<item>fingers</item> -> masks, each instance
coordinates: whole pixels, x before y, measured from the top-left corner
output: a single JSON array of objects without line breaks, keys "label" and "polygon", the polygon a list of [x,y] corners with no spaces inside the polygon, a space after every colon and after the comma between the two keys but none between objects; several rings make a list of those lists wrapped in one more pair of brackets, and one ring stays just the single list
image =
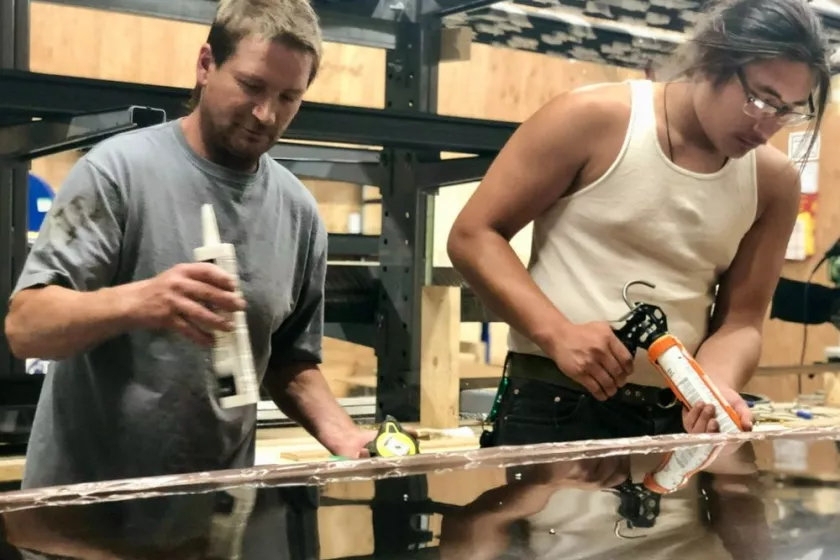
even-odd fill
[{"label": "fingers", "polygon": [[698,402],[691,410],[684,412],[683,421],[685,429],[689,433],[702,433],[717,432],[719,428],[715,415],[715,407],[710,404],[706,404],[702,402]]},{"label": "fingers", "polygon": [[609,397],[615,395],[619,388],[625,385],[628,376],[632,373],[633,363],[631,354],[616,336],[610,331],[607,348],[600,359],[600,368],[596,368],[591,374],[603,390],[603,393]]},{"label": "fingers", "polygon": [[178,288],[181,293],[193,300],[223,311],[231,312],[244,310],[246,305],[244,299],[240,296],[231,291],[224,290],[203,282],[190,279],[185,279],[179,284]]},{"label": "fingers", "polygon": [[191,263],[184,265],[184,269],[186,276],[198,281],[208,284],[222,290],[233,291],[236,287],[235,279],[223,269],[219,266],[212,263],[201,262],[197,263]]},{"label": "fingers", "polygon": [[594,486],[604,488],[610,488],[620,485],[630,476],[629,460],[625,457],[607,457],[605,458],[587,459],[566,463],[567,467],[563,471],[553,464],[551,475],[551,482],[556,484],[565,482],[585,486]]},{"label": "fingers", "polygon": [[214,339],[213,335],[194,326],[182,317],[176,317],[173,322],[176,330],[189,339],[199,345],[207,347],[212,347],[214,343]]},{"label": "fingers", "polygon": [[[698,402],[690,411],[684,412],[683,418],[685,430],[689,433],[711,433],[719,431],[719,426],[717,420],[715,419],[716,413],[714,405]],[[753,424],[753,419],[751,411],[745,402],[741,401],[737,401],[731,404],[734,411],[741,420],[742,427],[746,431],[752,430]]]},{"label": "fingers", "polygon": [[633,371],[634,361],[633,356],[624,344],[619,339],[614,333],[610,339],[610,350],[622,375],[625,377],[629,376]]},{"label": "fingers", "polygon": [[609,375],[616,390],[621,387],[626,383],[627,373],[624,368],[619,362],[615,355],[608,353],[601,359],[601,365],[606,373]]},{"label": "fingers", "polygon": [[208,333],[219,330],[222,331],[229,331],[233,329],[232,322],[202,305],[185,297],[175,299],[175,305],[178,315],[175,320],[183,318],[190,324]]},{"label": "fingers", "polygon": [[607,370],[597,364],[592,367],[594,371],[590,374],[595,380],[601,389],[601,393],[607,398],[612,397],[617,392],[618,387],[614,379]]},{"label": "fingers", "polygon": [[609,476],[602,485],[607,488],[613,488],[620,485],[630,478],[630,471],[629,458],[626,457],[622,457]]},{"label": "fingers", "polygon": [[753,427],[753,415],[751,410],[745,401],[741,400],[732,404],[733,409],[741,420],[742,428],[746,431],[751,431]]},{"label": "fingers", "polygon": [[629,464],[626,457],[608,457],[600,460],[590,472],[588,482],[596,483],[603,487],[609,488],[617,486],[624,482],[629,477]]},{"label": "fingers", "polygon": [[608,397],[601,385],[592,375],[585,375],[577,380],[598,400],[601,401],[606,401]]}]

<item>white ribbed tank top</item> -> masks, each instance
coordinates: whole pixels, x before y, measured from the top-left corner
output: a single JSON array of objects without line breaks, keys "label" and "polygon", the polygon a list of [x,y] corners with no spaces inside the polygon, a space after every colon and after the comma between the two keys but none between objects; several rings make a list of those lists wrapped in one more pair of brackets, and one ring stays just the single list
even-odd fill
[{"label": "white ribbed tank top", "polygon": [[[720,171],[707,174],[693,172],[677,166],[667,156],[658,139],[652,81],[643,80],[628,81],[632,97],[630,122],[619,155],[602,178],[560,199],[534,222],[531,258],[528,267],[532,278],[559,310],[573,323],[616,320],[629,311],[621,296],[624,284],[634,280],[645,280],[656,285],[655,291],[638,285],[630,291],[631,301],[645,301],[661,306],[667,315],[670,332],[679,338],[693,354],[706,336],[718,278],[730,265],[742,239],[752,225],[757,212],[757,189],[754,150],[738,160],[731,159]],[[662,377],[649,363],[642,349],[638,351],[630,382],[645,385],[666,386]],[[543,355],[541,348],[512,328],[507,342],[511,351]]]}]

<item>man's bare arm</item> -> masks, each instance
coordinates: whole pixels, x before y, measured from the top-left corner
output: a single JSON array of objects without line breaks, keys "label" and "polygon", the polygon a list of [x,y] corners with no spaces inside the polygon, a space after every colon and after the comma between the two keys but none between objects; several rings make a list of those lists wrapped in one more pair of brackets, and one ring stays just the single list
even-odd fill
[{"label": "man's bare arm", "polygon": [[25,289],[15,295],[5,322],[6,333],[12,350],[19,358],[63,359],[88,350],[109,339],[134,329],[166,329],[178,332],[194,342],[206,346],[213,345],[213,330],[229,330],[234,327],[226,318],[208,308],[207,304],[219,310],[231,312],[245,308],[245,302],[233,292],[235,280],[217,266],[209,263],[181,263],[150,279],[89,291],[69,289],[55,285]]},{"label": "man's bare arm", "polygon": [[760,472],[756,462],[755,450],[751,444],[738,444],[737,450],[728,454],[726,448],[721,455],[706,471],[712,475],[707,491],[711,528],[720,538],[724,546],[735,559],[762,559],[770,557],[772,541],[761,492]]},{"label": "man's bare arm", "polygon": [[781,273],[787,245],[798,214],[800,191],[799,174],[784,155],[772,148],[761,150],[758,167],[759,214],[752,227],[742,241],[731,266],[720,283],[709,335],[697,353],[697,360],[710,376],[736,390],[742,390],[756,370],[760,360],[764,319]]},{"label": "man's bare arm", "polygon": [[337,401],[316,363],[295,361],[284,364],[278,367],[271,367],[265,376],[265,386],[276,405],[291,419],[301,426],[333,454],[353,458],[358,454],[362,447],[363,433]]},{"label": "man's bare arm", "polygon": [[[496,558],[510,547],[509,529],[513,524],[527,519],[543,510],[555,492],[564,488],[577,488],[595,492],[614,487],[627,480],[630,475],[630,461],[628,457],[606,457],[548,464],[544,463],[517,468],[518,481],[486,491],[470,504],[443,516],[441,531],[440,548],[442,560],[466,558],[477,560]],[[508,551],[519,557],[523,551]],[[559,526],[558,533],[563,531]]]},{"label": "man's bare arm", "polygon": [[19,358],[63,359],[87,350],[130,329],[134,320],[132,311],[137,301],[135,294],[138,286],[128,285],[89,292],[82,292],[54,285],[23,290],[14,296],[5,320],[5,332],[12,352]]},{"label": "man's bare arm", "polygon": [[441,522],[440,549],[440,560],[458,560],[466,558],[473,560],[491,560],[497,558],[510,548],[509,529],[513,524],[538,513],[544,509],[556,488],[548,485],[515,485],[510,484],[487,490],[473,502],[459,509],[444,515]]},{"label": "man's bare arm", "polygon": [[607,168],[597,169],[604,158],[593,158],[593,154],[604,151],[604,139],[623,139],[629,117],[629,95],[623,86],[612,86],[572,92],[554,99],[519,127],[492,165],[487,174],[454,223],[448,241],[448,253],[453,264],[484,304],[505,322],[536,344],[568,375],[586,388],[601,401],[615,394],[632,370],[632,356],[617,338],[606,320],[582,325],[572,324],[535,283],[510,245],[513,236],[577,185],[589,183]]},{"label": "man's bare arm", "polygon": [[448,253],[453,263],[487,306],[507,323],[539,344],[550,344],[552,334],[569,322],[539,289],[510,245],[510,240],[524,227],[569,191],[590,155],[589,138],[591,129],[599,127],[604,117],[598,114],[600,102],[590,92],[572,92],[554,99],[521,125],[493,163],[482,181],[453,224],[448,240]]}]

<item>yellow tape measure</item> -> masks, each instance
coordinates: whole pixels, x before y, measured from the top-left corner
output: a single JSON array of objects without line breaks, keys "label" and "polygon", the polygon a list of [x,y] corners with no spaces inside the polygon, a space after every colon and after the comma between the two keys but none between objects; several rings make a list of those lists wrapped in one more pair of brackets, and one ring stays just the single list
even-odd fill
[{"label": "yellow tape measure", "polygon": [[419,453],[419,443],[412,435],[404,430],[398,421],[389,415],[380,426],[377,436],[374,439],[367,447],[372,456],[379,457],[397,457],[415,455]]}]

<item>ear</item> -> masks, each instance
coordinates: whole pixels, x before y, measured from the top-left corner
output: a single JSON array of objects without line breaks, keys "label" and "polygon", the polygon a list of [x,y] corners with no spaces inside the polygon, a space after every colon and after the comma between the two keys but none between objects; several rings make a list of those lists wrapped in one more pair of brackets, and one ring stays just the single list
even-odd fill
[{"label": "ear", "polygon": [[215,68],[215,60],[210,45],[206,43],[201,47],[197,61],[196,74],[196,82],[198,86],[205,86],[209,76]]}]

